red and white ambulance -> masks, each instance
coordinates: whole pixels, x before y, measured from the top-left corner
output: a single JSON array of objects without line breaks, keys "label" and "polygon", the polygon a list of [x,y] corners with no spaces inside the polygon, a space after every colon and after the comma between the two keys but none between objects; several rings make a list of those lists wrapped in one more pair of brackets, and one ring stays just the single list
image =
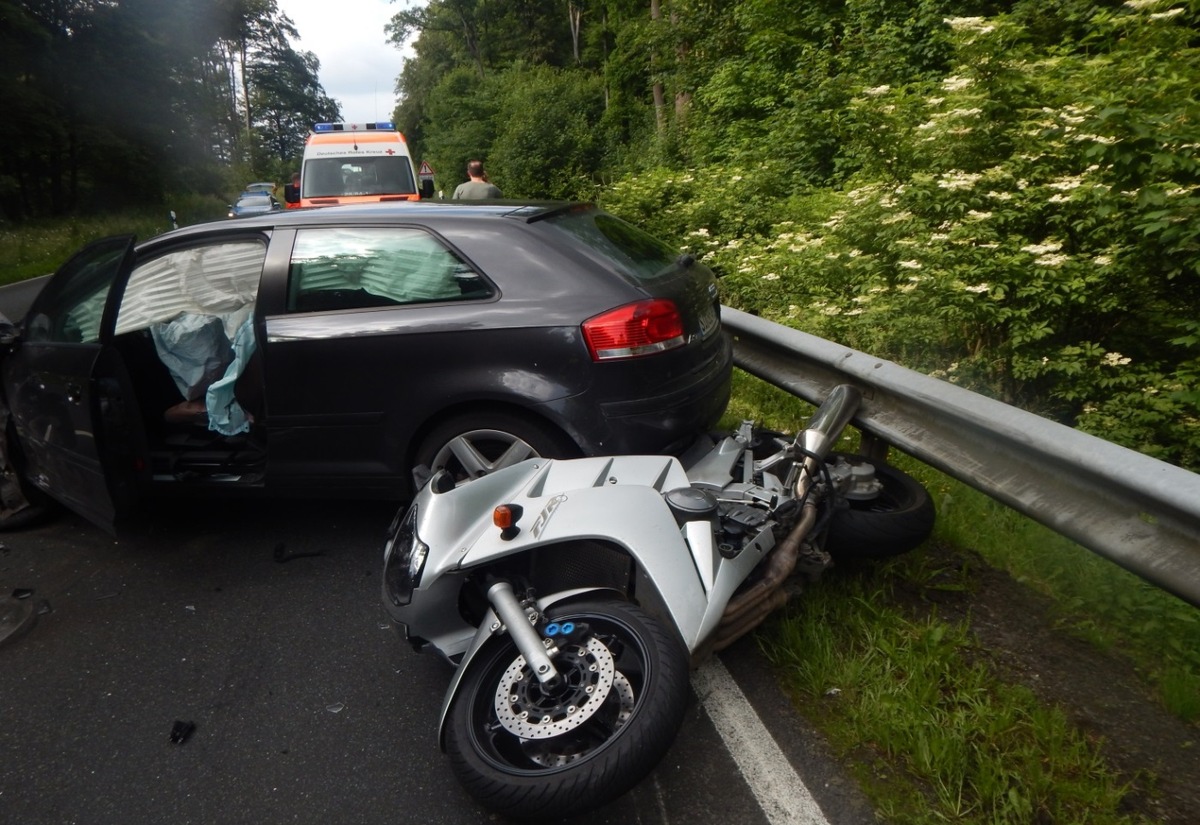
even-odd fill
[{"label": "red and white ambulance", "polygon": [[309,135],[305,145],[298,197],[289,193],[290,204],[304,207],[398,200],[416,200],[433,195],[432,181],[419,181],[405,138],[391,122],[358,123],[317,123]]}]

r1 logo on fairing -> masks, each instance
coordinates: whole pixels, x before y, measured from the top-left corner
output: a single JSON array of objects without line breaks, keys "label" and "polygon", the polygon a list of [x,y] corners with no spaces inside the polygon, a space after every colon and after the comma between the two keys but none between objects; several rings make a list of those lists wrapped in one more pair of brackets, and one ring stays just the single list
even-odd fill
[{"label": "r1 logo on fairing", "polygon": [[535,538],[539,538],[547,526],[550,519],[553,514],[561,504],[569,498],[565,495],[561,494],[554,497],[550,500],[539,514],[534,524],[531,529],[531,533]]}]

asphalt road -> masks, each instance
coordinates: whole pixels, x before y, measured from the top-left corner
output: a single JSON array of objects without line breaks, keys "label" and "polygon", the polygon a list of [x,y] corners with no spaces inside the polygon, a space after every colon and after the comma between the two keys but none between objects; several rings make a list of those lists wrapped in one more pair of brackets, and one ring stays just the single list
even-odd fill
[{"label": "asphalt road", "polygon": [[46,275],[13,284],[0,287],[0,313],[12,323],[16,323],[22,320],[30,305],[50,277]]},{"label": "asphalt road", "polygon": [[[299,823],[497,822],[460,789],[435,741],[436,718],[451,669],[435,657],[415,654],[389,627],[379,599],[381,535],[393,512],[392,504],[301,502],[179,503],[161,507],[134,533],[117,541],[69,513],[31,530],[0,535],[0,595],[24,594],[39,612],[30,629],[0,644],[0,821],[17,823]],[[746,823],[821,822],[790,811],[765,810],[734,761],[699,698],[693,698],[682,733],[658,769],[630,794],[574,823]],[[874,822],[871,812],[793,712],[749,641],[745,640],[721,657],[813,793],[830,825]],[[176,720],[195,723],[195,730],[182,745],[169,741]]]},{"label": "asphalt road", "polygon": [[[0,535],[0,823],[198,823],[490,823],[504,821],[475,804],[459,787],[436,743],[437,714],[452,670],[435,657],[418,655],[399,640],[380,604],[381,536],[395,510],[392,504],[309,501],[183,502],[160,505],[138,528],[117,540],[69,513],[29,530]],[[711,698],[693,695],[681,734],[655,772],[630,793],[572,823],[698,823],[862,825],[876,821],[869,806],[793,710],[749,638],[723,653],[720,659],[771,735],[734,720],[743,753],[734,756],[710,716]],[[791,802],[794,786],[746,761],[778,744],[784,755],[784,769],[807,788],[820,810]],[[22,317],[45,278],[0,288],[0,311],[13,321]],[[170,740],[176,722],[191,722],[195,729],[181,745]]]}]

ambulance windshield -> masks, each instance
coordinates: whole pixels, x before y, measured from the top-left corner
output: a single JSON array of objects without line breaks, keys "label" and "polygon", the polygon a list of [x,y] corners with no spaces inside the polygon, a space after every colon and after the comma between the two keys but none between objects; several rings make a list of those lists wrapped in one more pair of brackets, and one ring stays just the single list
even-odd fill
[{"label": "ambulance windshield", "polygon": [[305,162],[302,177],[302,197],[307,198],[365,196],[400,194],[415,194],[417,190],[413,177],[411,163],[406,155],[315,158]]}]

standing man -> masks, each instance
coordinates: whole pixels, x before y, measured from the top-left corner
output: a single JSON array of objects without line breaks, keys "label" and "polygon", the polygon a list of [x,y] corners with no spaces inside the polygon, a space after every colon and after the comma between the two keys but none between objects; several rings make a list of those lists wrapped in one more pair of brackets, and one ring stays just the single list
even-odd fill
[{"label": "standing man", "polygon": [[293,173],[291,183],[285,185],[284,192],[287,209],[300,208],[300,172]]},{"label": "standing man", "polygon": [[453,193],[453,199],[497,199],[503,197],[500,189],[489,182],[481,161],[477,160],[470,160],[467,165],[467,173],[470,180],[459,185]]}]

